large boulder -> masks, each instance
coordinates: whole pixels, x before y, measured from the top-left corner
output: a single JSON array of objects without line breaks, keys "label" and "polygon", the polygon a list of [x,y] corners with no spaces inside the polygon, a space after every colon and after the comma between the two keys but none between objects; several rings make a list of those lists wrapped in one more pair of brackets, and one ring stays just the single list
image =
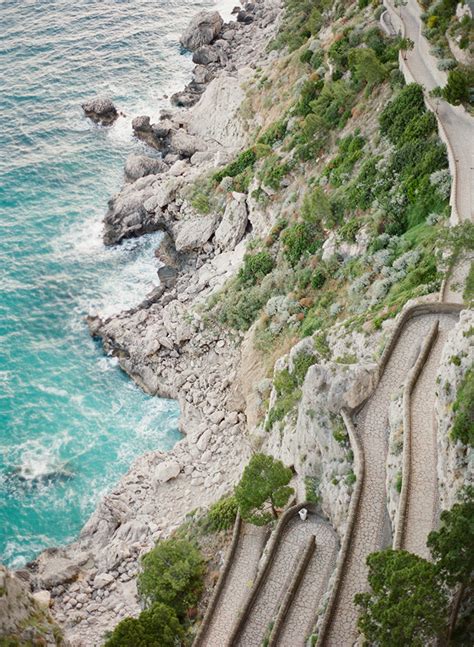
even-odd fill
[{"label": "large boulder", "polygon": [[203,140],[199,137],[188,134],[184,129],[180,129],[171,134],[169,141],[169,151],[178,155],[182,158],[189,158],[198,151],[202,151],[206,149],[206,146]]},{"label": "large boulder", "polygon": [[209,215],[183,221],[180,227],[177,235],[175,239],[175,244],[177,252],[186,252],[202,248],[206,242],[210,239],[216,228],[218,218],[214,215]]},{"label": "large boulder", "polygon": [[224,23],[222,18],[218,12],[201,11],[194,17],[189,25],[182,35],[180,39],[181,44],[187,49],[194,51],[203,45],[208,45],[215,39],[221,30]]},{"label": "large boulder", "polygon": [[169,459],[171,460],[164,461],[159,464],[155,470],[154,477],[155,480],[158,484],[166,482],[178,476],[181,470],[180,464],[174,459]]},{"label": "large boulder", "polygon": [[222,220],[215,233],[215,242],[217,247],[222,250],[233,250],[240,241],[244,235],[248,220],[246,201],[246,194],[233,192],[231,200],[227,204]]},{"label": "large boulder", "polygon": [[127,180],[132,182],[142,177],[149,175],[156,175],[164,172],[168,170],[168,165],[161,159],[133,153],[131,153],[126,160],[124,171]]},{"label": "large boulder", "polygon": [[98,97],[81,104],[85,114],[96,123],[103,125],[110,125],[118,118],[118,112],[115,106],[111,100],[107,98],[102,98]]},{"label": "large boulder", "polygon": [[205,45],[194,51],[192,59],[196,65],[201,65],[205,66],[215,62],[219,61],[219,54],[215,48],[208,45]]}]

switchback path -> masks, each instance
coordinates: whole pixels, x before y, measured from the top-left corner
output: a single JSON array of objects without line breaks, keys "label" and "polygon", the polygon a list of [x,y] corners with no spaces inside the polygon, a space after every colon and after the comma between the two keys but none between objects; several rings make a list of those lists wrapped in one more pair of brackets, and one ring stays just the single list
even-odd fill
[{"label": "switchback path", "polygon": [[330,524],[320,525],[317,530],[316,549],[307,567],[294,599],[286,616],[283,627],[276,641],[277,647],[304,647],[313,627],[320,600],[326,591],[329,579],[335,567],[339,544],[338,537]]},{"label": "switchback path", "polygon": [[213,613],[209,626],[198,643],[204,647],[223,647],[226,643],[231,630],[237,620],[239,610],[247,597],[256,577],[258,564],[264,547],[266,532],[264,528],[257,527],[251,524],[242,524],[238,543],[229,573]]},{"label": "switchback path", "polygon": [[[367,576],[366,558],[369,554],[390,544],[386,506],[385,469],[388,429],[388,410],[391,397],[404,381],[408,372],[415,362],[421,346],[433,323],[438,319],[443,330],[447,330],[454,325],[457,317],[449,314],[420,314],[407,322],[387,363],[376,390],[360,411],[355,420],[355,426],[364,450],[365,474],[361,491],[356,522],[352,535],[348,557],[344,567],[341,583],[327,629],[319,643],[333,647],[348,647],[356,641],[358,612],[353,601],[354,595],[366,588]],[[434,383],[435,377],[432,373],[433,365],[429,374]],[[420,393],[414,394],[416,399],[424,396]],[[431,410],[428,414],[431,421]]]},{"label": "switchback path", "polygon": [[[269,631],[270,624],[274,619],[281,601],[296,568],[301,549],[305,547],[310,536],[316,536],[317,547],[320,544],[320,551],[316,550],[315,555],[319,555],[319,559],[315,563],[313,586],[311,596],[315,615],[319,600],[318,595],[322,595],[327,584],[328,568],[332,559],[332,547],[335,541],[334,535],[326,530],[330,524],[313,513],[309,513],[305,522],[301,521],[297,515],[290,520],[284,530],[280,540],[269,571],[254,602],[248,611],[243,628],[233,646],[246,647],[260,647]],[[307,619],[307,609],[303,609],[301,618]],[[300,642],[304,644],[303,628],[301,628]],[[323,548],[328,542],[329,550]],[[314,623],[314,614],[311,621]]]},{"label": "switchback path", "polygon": [[408,478],[408,493],[405,516],[404,530],[402,534],[402,548],[429,559],[429,551],[426,545],[427,536],[437,525],[439,509],[438,492],[436,427],[434,417],[434,406],[436,387],[436,377],[443,347],[446,341],[447,334],[456,320],[456,317],[440,317],[438,335],[427,360],[417,381],[411,397],[410,418],[409,430],[404,431],[410,435],[409,441],[411,447],[410,454],[409,473],[402,478]]}]

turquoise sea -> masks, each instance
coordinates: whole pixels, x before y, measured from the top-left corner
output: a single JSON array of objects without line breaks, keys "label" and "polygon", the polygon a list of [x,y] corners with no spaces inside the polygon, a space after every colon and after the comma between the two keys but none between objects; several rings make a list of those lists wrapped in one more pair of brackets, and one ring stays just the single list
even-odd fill
[{"label": "turquoise sea", "polygon": [[[154,253],[160,234],[154,234],[110,250],[101,244],[101,221],[108,199],[121,185],[123,163],[129,151],[141,149],[131,136],[130,118],[141,113],[155,116],[166,103],[164,96],[182,87],[192,68],[190,57],[179,50],[178,35],[199,8],[213,6],[212,2],[173,0],[5,0],[1,3],[2,39],[0,46],[1,93],[0,168],[0,561],[16,568],[35,556],[41,549],[74,539],[100,497],[126,472],[134,458],[151,449],[170,449],[178,438],[176,403],[144,395],[88,335],[85,319],[88,312],[112,313],[138,303],[157,282]],[[96,95],[110,96],[128,118],[121,118],[109,129],[97,127],[83,117],[80,103]]]}]

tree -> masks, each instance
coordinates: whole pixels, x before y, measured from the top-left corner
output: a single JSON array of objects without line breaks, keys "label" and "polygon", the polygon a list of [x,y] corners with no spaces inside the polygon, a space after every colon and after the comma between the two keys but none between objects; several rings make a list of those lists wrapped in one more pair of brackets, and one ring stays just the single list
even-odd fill
[{"label": "tree", "polygon": [[403,644],[412,647],[424,647],[445,629],[448,603],[447,594],[435,565],[420,557],[403,550],[397,551],[389,549],[370,554],[366,561],[369,568],[368,580],[371,588],[370,592],[357,594],[354,599],[356,604],[361,607],[362,611],[357,625],[369,644],[376,644],[380,647],[398,647]]},{"label": "tree", "polygon": [[240,482],[235,489],[235,496],[242,518],[258,526],[262,526],[278,516],[275,507],[282,507],[287,503],[289,498],[294,491],[288,484],[292,477],[292,471],[284,466],[282,462],[264,454],[255,454],[245,468]]},{"label": "tree", "polygon": [[439,530],[431,532],[427,542],[440,575],[449,586],[459,586],[453,601],[448,633],[448,640],[455,628],[460,607],[466,594],[474,584],[474,486],[468,486],[461,491],[458,502],[448,511],[441,512],[441,526]]},{"label": "tree", "polygon": [[143,570],[138,577],[138,591],[148,604],[160,602],[171,607],[179,618],[183,618],[189,608],[196,604],[202,591],[205,568],[203,559],[199,551],[193,544],[185,540],[169,539],[160,542],[148,553],[142,558]]},{"label": "tree", "polygon": [[162,603],[155,603],[148,609],[142,612],[138,618],[126,618],[119,623],[105,643],[105,647],[175,647],[184,639],[184,631],[173,609]]},{"label": "tree", "polygon": [[457,105],[469,100],[469,94],[468,81],[465,74],[460,70],[454,69],[449,71],[447,84],[442,91],[443,96],[450,104]]},{"label": "tree", "polygon": [[384,65],[378,59],[373,49],[369,48],[355,48],[350,51],[349,56],[349,62],[350,66],[354,71],[354,75],[356,79],[366,82],[369,86],[373,86],[383,81],[386,75],[387,71]]}]

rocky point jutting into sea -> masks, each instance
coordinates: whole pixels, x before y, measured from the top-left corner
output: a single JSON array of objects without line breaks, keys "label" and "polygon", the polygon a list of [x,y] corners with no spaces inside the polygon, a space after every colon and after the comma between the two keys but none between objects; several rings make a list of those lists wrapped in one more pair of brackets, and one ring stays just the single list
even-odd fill
[{"label": "rocky point jutting into sea", "polygon": [[[444,102],[435,119],[421,85],[426,81],[418,39],[408,57],[392,23],[397,19],[392,7],[339,2],[303,14],[304,21],[292,23],[294,2],[256,0],[235,11],[236,19],[226,23],[216,11],[199,12],[181,38],[182,46],[191,51],[195,65],[190,83],[174,95],[155,123],[146,115],[130,115],[134,136],[150,148],[126,159],[123,188],[109,200],[102,238],[108,247],[158,230],[164,233],[157,250],[159,285],[135,308],[110,316],[88,316],[89,333],[145,393],[177,400],[183,437],[170,452],[152,451],[140,457],[101,501],[73,544],[46,550],[14,576],[1,572],[5,585],[49,610],[72,647],[98,646],[119,621],[143,610],[136,584],[142,556],[184,524],[192,510],[205,509],[233,491],[253,453],[269,454],[290,467],[296,502],[269,529],[257,529],[237,518],[234,534],[226,533],[209,560],[222,576],[207,574],[204,599],[189,615],[191,622],[209,608],[195,637],[197,647],[280,645],[328,644],[349,647],[358,638],[354,593],[367,589],[366,555],[391,545],[427,558],[426,537],[439,523],[440,511],[451,507],[464,484],[472,481],[473,450],[463,436],[452,436],[458,396],[471,373],[474,359],[472,293],[461,285],[468,271],[472,216],[458,199],[452,142],[443,127]],[[84,113],[105,129],[118,118],[121,107],[106,97],[84,103]],[[399,15],[399,21],[421,20],[411,2]],[[472,126],[458,105],[454,116],[468,135]],[[453,228],[460,232],[455,253],[447,240]],[[55,644],[48,626],[47,644]]]}]

